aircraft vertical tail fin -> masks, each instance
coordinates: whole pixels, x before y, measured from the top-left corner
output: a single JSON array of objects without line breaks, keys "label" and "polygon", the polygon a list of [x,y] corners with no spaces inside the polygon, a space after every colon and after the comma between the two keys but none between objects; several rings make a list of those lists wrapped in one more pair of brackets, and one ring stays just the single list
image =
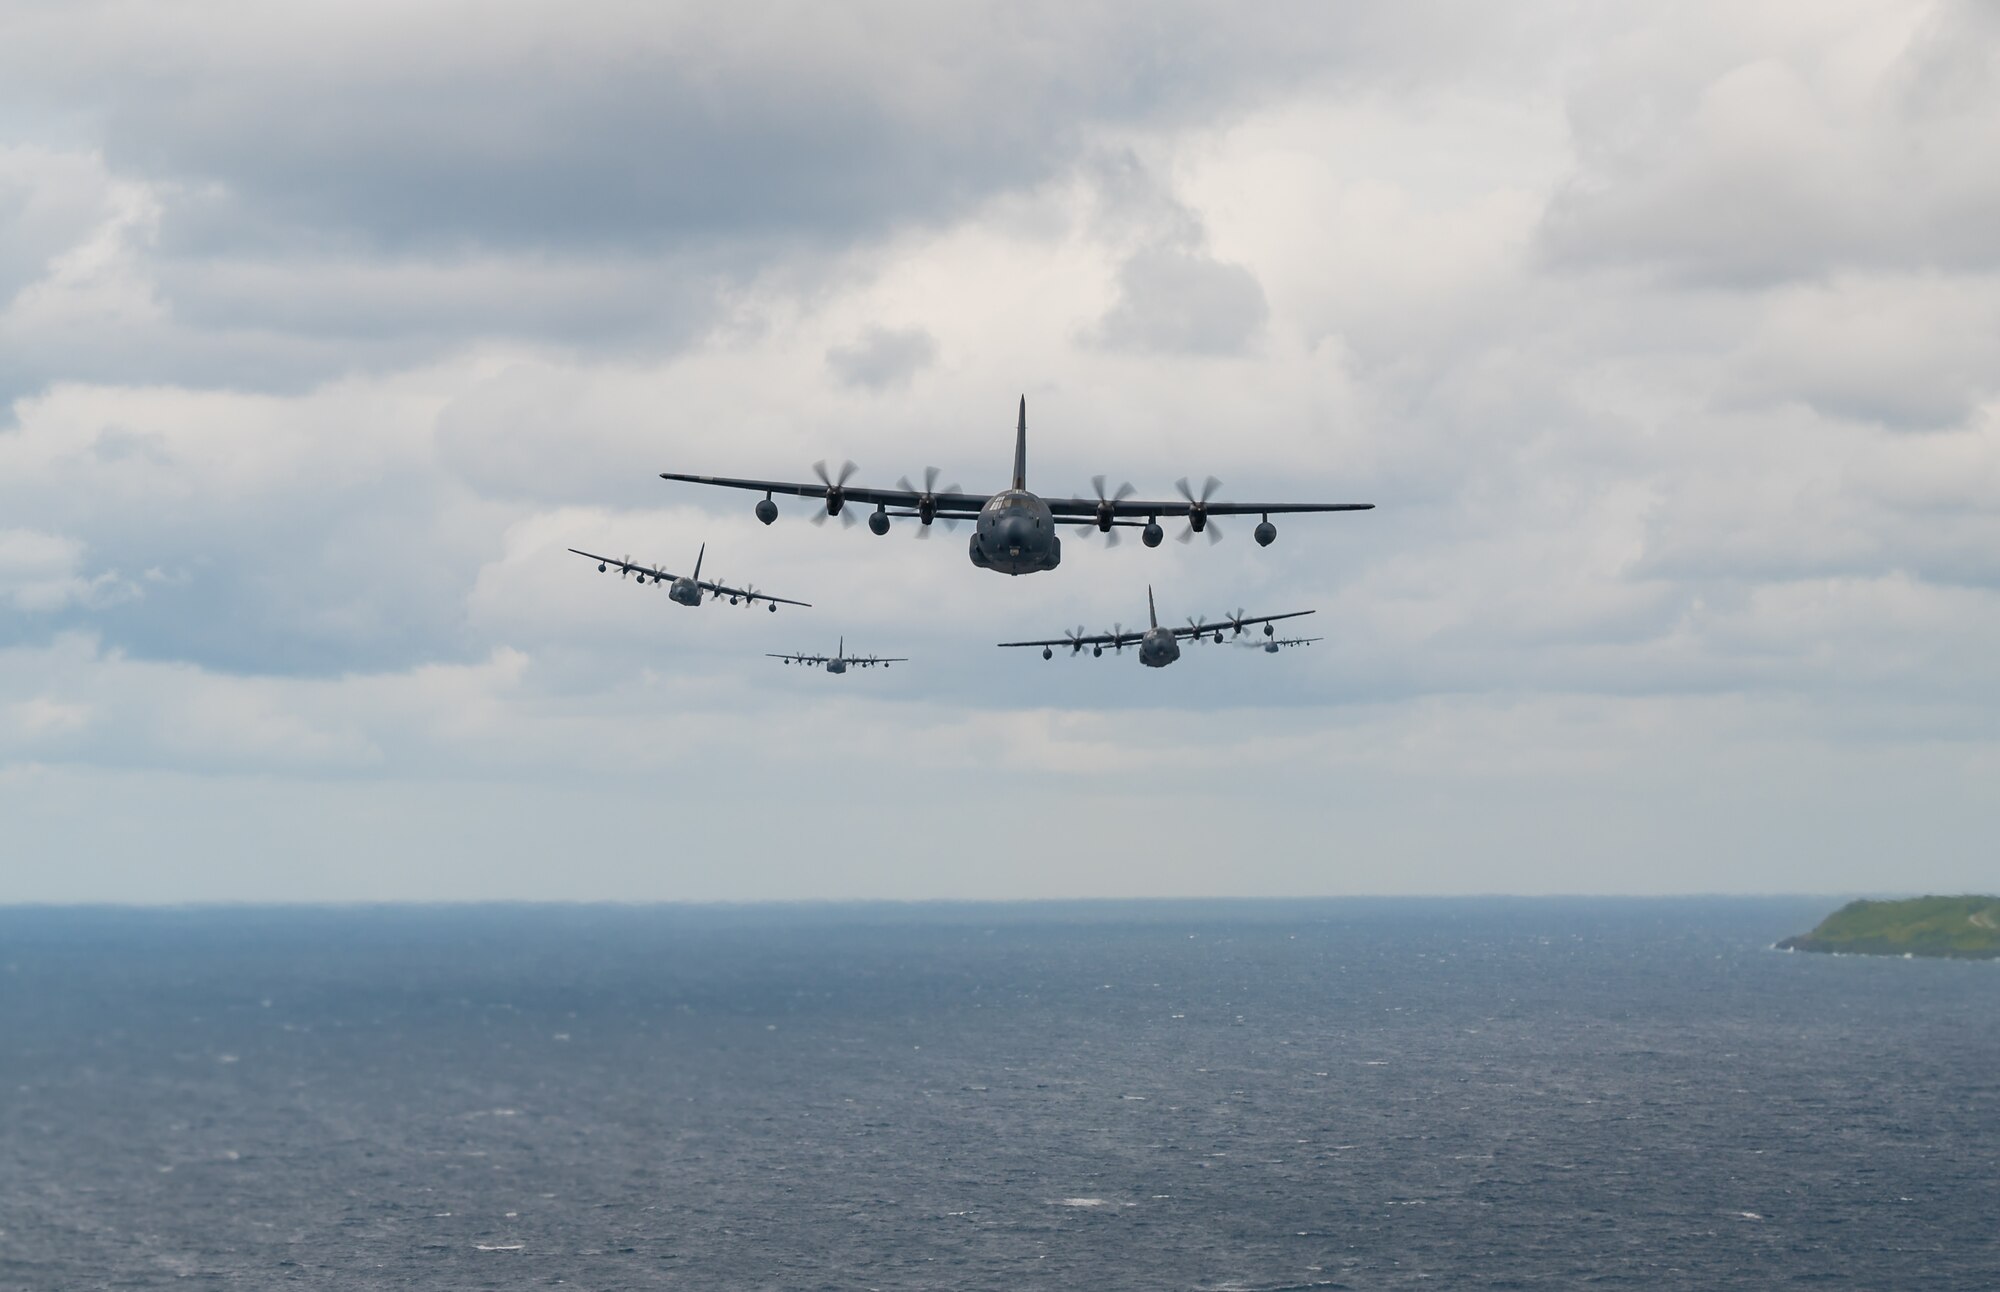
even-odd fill
[{"label": "aircraft vertical tail fin", "polygon": [[692,577],[695,581],[699,581],[702,562],[705,555],[705,541],[701,546]]},{"label": "aircraft vertical tail fin", "polygon": [[1017,491],[1024,491],[1026,487],[1025,482],[1025,394],[1020,399],[1012,488]]},{"label": "aircraft vertical tail fin", "polygon": [[1148,591],[1149,617],[1152,628],[1158,629],[1157,613],[1155,607],[1153,591],[1149,584]]},{"label": "aircraft vertical tail fin", "polygon": [[844,658],[844,634],[838,639],[836,659]]}]

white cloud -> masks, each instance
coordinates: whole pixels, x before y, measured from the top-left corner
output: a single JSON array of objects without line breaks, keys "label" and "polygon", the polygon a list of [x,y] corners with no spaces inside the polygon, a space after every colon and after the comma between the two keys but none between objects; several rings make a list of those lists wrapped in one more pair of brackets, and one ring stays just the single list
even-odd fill
[{"label": "white cloud", "polygon": [[76,605],[103,607],[140,595],[140,589],[111,570],[89,575],[82,573],[83,544],[74,538],[32,530],[0,529],[0,600],[22,614],[46,613]]}]

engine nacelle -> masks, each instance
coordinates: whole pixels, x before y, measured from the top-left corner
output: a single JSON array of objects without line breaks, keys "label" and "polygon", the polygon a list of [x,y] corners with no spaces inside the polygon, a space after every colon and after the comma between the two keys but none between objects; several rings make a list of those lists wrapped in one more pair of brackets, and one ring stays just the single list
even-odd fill
[{"label": "engine nacelle", "polygon": [[1259,546],[1267,547],[1274,542],[1277,534],[1276,526],[1266,519],[1257,526],[1253,532],[1255,540]]},{"label": "engine nacelle", "polygon": [[1142,531],[1142,541],[1148,548],[1158,548],[1164,540],[1164,530],[1156,520],[1150,520]]},{"label": "engine nacelle", "polygon": [[872,533],[878,536],[886,535],[889,531],[891,526],[889,517],[883,509],[878,509],[869,515],[867,523]]},{"label": "engine nacelle", "polygon": [[778,510],[774,501],[768,496],[756,504],[755,513],[758,520],[767,525],[772,524],[777,518]]}]

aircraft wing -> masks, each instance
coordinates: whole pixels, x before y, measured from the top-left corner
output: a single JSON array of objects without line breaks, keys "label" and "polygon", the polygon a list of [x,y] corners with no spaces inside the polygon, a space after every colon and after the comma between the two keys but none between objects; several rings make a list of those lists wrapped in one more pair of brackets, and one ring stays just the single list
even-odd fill
[{"label": "aircraft wing", "polygon": [[623,574],[634,573],[659,581],[671,582],[677,576],[654,567],[624,559],[598,555],[570,547],[569,551],[595,561],[601,565],[616,568]]},{"label": "aircraft wing", "polygon": [[1056,639],[999,643],[999,647],[1070,647],[1078,649],[1093,646],[1115,646],[1137,643],[1144,638],[1144,630],[1060,637]]},{"label": "aircraft wing", "polygon": [[698,586],[712,593],[733,597],[739,597],[750,604],[760,601],[810,608],[810,603],[777,597],[751,589],[739,589],[706,581],[697,581]]},{"label": "aircraft wing", "polygon": [[906,657],[879,657],[871,656],[855,656],[845,657],[847,663],[866,666],[896,662],[909,662]]},{"label": "aircraft wing", "polygon": [[828,657],[817,655],[767,653],[767,657],[776,658],[790,662],[815,665],[827,663]]},{"label": "aircraft wing", "polygon": [[[662,471],[661,479],[776,494],[823,499],[834,489],[822,481],[805,483],[703,476]],[[836,490],[846,502],[874,506],[916,509],[926,496],[922,491],[843,485]],[[977,513],[992,495],[951,492],[929,494],[937,513]]]},{"label": "aircraft wing", "polygon": [[1181,498],[1169,501],[1125,500],[1101,502],[1095,499],[1075,498],[1066,499],[1044,498],[1053,513],[1058,518],[1076,517],[1094,519],[1108,506],[1116,524],[1133,517],[1143,523],[1145,518],[1186,517],[1198,510],[1209,516],[1296,513],[1316,513],[1369,510],[1375,508],[1373,503],[1252,503],[1218,502],[1200,503]]},{"label": "aircraft wing", "polygon": [[1213,634],[1226,629],[1232,631],[1252,625],[1275,622],[1317,613],[1313,609],[1266,616],[1252,616],[1239,619],[1227,619],[1213,623],[1205,622],[1194,625],[1185,625],[1174,630],[1176,636],[1183,639]]}]

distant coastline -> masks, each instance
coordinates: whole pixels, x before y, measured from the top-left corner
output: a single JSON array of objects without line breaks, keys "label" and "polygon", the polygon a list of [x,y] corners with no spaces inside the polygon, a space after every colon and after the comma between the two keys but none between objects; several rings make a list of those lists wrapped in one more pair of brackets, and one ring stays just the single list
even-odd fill
[{"label": "distant coastline", "polygon": [[2000,959],[2000,896],[1958,895],[1883,901],[1860,900],[1851,902],[1825,919],[1812,932],[1778,942],[1778,949],[1833,953],[1973,959]]}]

